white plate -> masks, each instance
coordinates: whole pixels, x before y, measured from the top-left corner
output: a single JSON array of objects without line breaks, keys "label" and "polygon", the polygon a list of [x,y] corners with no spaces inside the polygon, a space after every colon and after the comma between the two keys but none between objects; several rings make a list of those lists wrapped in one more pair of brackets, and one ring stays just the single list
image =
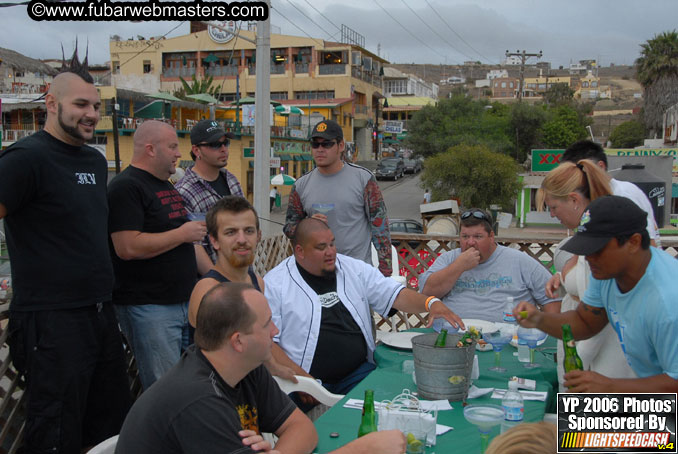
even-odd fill
[{"label": "white plate", "polygon": [[[510,341],[510,345],[517,348],[518,347],[518,343],[516,338],[515,338]],[[539,341],[538,340],[537,346],[540,346],[545,343],[548,337],[548,336],[543,339]]]},{"label": "white plate", "polygon": [[477,328],[482,332],[489,333],[497,331],[498,329],[494,322],[484,321],[486,320],[472,319],[462,319],[467,331],[471,325]]},{"label": "white plate", "polygon": [[397,348],[411,350],[412,346],[411,339],[415,337],[426,333],[416,332],[385,332],[384,331],[382,335],[379,331],[377,338],[382,341],[386,345]]}]

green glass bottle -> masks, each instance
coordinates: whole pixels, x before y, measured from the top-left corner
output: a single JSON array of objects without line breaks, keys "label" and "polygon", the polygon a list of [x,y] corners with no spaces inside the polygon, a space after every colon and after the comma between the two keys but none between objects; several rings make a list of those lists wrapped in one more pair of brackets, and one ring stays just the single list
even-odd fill
[{"label": "green glass bottle", "polygon": [[374,405],[374,391],[369,389],[365,390],[365,394],[363,407],[361,424],[360,424],[358,432],[358,438],[371,432],[376,432],[377,430],[376,417]]},{"label": "green glass bottle", "polygon": [[448,333],[447,329],[441,329],[441,330],[434,344],[434,347],[445,347],[446,345],[446,341],[447,333]]},{"label": "green glass bottle", "polygon": [[563,334],[562,338],[565,352],[564,363],[563,361],[565,373],[575,370],[583,370],[583,363],[577,352],[574,339],[572,333],[570,324],[562,324],[562,330]]}]

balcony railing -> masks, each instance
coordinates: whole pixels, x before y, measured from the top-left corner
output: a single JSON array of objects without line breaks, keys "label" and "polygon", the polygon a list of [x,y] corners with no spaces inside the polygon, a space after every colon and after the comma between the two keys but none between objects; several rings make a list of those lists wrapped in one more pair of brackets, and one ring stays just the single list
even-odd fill
[{"label": "balcony railing", "polygon": [[319,75],[344,75],[346,72],[346,64],[320,64],[319,67]]},{"label": "balcony railing", "polygon": [[163,77],[191,77],[196,74],[196,67],[183,67],[181,68],[164,68],[162,74]]},{"label": "balcony railing", "polygon": [[271,64],[270,69],[270,73],[273,74],[285,74],[285,70],[286,65],[284,64]]},{"label": "balcony railing", "polygon": [[298,74],[302,74],[306,73],[306,75],[309,71],[309,65],[308,63],[304,63],[302,64],[296,63],[295,66],[295,73]]},{"label": "balcony railing", "polygon": [[370,110],[368,106],[366,105],[362,105],[358,104],[356,105],[355,106],[355,113],[356,115],[361,114],[365,114],[366,116]]},{"label": "balcony railing", "polygon": [[23,138],[33,134],[38,131],[34,129],[7,129],[3,126],[2,142],[15,142]]},{"label": "balcony railing", "polygon": [[205,73],[209,76],[215,77],[236,76],[238,75],[238,66],[217,66],[215,67],[210,67],[206,69]]}]

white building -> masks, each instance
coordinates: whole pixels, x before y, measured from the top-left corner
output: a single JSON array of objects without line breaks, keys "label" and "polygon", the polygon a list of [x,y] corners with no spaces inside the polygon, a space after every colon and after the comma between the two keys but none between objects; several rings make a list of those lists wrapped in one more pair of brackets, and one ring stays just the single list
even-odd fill
[{"label": "white building", "polygon": [[439,86],[434,83],[429,83],[414,75],[404,73],[392,67],[384,67],[384,94],[387,98],[395,96],[405,96],[428,97],[434,99],[438,99]]}]

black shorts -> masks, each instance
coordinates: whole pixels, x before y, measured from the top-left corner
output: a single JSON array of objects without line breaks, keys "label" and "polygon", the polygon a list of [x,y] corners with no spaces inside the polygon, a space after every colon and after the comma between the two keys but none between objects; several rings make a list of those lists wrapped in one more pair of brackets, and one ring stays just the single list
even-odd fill
[{"label": "black shorts", "polygon": [[118,433],[131,404],[131,397],[120,333],[111,302],[75,309],[26,312],[10,311],[8,343],[13,362],[18,371],[26,376],[27,417],[24,438],[24,453],[80,453],[83,448],[94,445]]}]

